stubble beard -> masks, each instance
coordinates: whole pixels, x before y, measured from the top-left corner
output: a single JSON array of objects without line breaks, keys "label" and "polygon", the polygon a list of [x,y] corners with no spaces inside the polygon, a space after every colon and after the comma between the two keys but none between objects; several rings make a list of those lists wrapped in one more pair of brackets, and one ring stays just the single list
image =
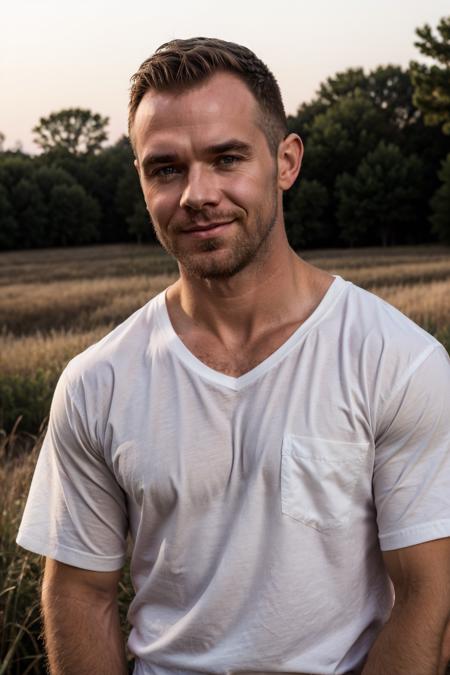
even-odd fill
[{"label": "stubble beard", "polygon": [[261,211],[255,215],[255,228],[250,232],[242,228],[238,217],[231,226],[239,229],[231,241],[226,246],[226,255],[214,255],[215,251],[224,250],[223,238],[219,236],[197,242],[195,251],[186,250],[168,237],[164,236],[153,226],[157,239],[167,252],[176,259],[187,275],[202,279],[228,279],[234,276],[253,263],[257,263],[263,258],[267,248],[269,236],[273,229],[277,220],[277,197],[275,190],[271,200],[269,215],[264,215]]}]

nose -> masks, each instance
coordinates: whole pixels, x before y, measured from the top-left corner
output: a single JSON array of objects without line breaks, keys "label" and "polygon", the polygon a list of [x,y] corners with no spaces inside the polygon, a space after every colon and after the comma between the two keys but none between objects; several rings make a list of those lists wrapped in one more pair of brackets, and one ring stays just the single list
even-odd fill
[{"label": "nose", "polygon": [[207,206],[216,206],[220,200],[220,192],[218,188],[216,180],[217,178],[209,167],[197,165],[190,168],[187,174],[186,184],[182,193],[180,200],[180,207],[189,208],[197,211],[202,209]]}]

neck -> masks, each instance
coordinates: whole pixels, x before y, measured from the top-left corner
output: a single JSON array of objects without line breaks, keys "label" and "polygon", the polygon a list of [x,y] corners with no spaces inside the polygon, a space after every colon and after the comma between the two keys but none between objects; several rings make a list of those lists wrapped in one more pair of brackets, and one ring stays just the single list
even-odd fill
[{"label": "neck", "polygon": [[315,301],[311,289],[315,268],[300,259],[290,247],[283,229],[275,235],[279,239],[276,246],[269,245],[266,259],[250,265],[239,273],[228,279],[203,279],[190,276],[181,267],[179,280],[168,290],[167,297],[169,312],[175,328],[179,334],[187,333],[192,327],[212,334],[223,343],[250,342],[270,325],[278,325],[303,320],[303,315],[308,315]]}]

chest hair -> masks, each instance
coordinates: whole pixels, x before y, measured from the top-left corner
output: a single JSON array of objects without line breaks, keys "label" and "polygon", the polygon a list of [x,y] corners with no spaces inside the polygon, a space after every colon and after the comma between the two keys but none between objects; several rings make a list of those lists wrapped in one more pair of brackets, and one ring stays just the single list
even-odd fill
[{"label": "chest hair", "polygon": [[213,370],[232,377],[239,377],[255,368],[285,343],[285,342],[299,326],[298,322],[278,328],[250,344],[239,345],[228,349],[220,344],[215,344],[208,340],[202,339],[198,336],[187,340],[182,338],[185,345],[197,359]]}]

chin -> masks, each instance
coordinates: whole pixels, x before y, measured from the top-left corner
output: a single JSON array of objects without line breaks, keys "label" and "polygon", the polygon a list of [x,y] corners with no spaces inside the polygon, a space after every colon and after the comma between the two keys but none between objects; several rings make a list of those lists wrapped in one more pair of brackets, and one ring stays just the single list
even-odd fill
[{"label": "chin", "polygon": [[253,256],[249,257],[246,251],[241,251],[239,255],[231,255],[224,251],[212,251],[200,254],[183,257],[183,259],[178,259],[179,264],[183,267],[187,274],[202,279],[228,279],[234,276],[243,270],[251,261]]}]

